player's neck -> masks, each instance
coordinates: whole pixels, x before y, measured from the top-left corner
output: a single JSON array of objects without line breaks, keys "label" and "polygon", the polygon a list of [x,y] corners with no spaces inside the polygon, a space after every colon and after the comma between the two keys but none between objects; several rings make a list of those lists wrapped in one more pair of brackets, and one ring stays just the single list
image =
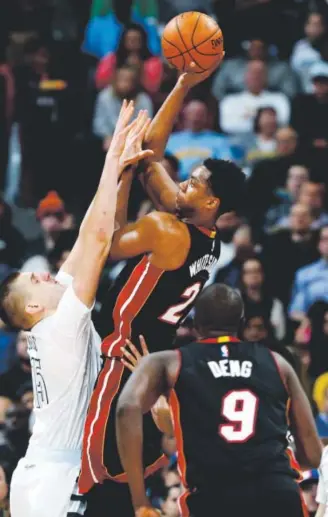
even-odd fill
[{"label": "player's neck", "polygon": [[195,218],[197,217],[188,219],[188,221],[186,220],[189,224],[193,224],[195,226],[201,227],[212,230],[215,226],[216,218],[206,219]]}]

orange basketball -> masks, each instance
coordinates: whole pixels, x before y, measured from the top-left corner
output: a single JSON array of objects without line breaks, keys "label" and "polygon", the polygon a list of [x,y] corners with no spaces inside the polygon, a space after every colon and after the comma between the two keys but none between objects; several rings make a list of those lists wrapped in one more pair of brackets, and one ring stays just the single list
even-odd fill
[{"label": "orange basketball", "polygon": [[222,60],[224,54],[223,39],[223,35],[221,29],[214,19],[205,14],[193,11],[180,14],[171,20],[165,27],[162,38],[162,47],[165,57],[169,63],[181,71],[185,71],[187,66],[193,61],[196,65],[193,71],[199,73],[206,71]]}]

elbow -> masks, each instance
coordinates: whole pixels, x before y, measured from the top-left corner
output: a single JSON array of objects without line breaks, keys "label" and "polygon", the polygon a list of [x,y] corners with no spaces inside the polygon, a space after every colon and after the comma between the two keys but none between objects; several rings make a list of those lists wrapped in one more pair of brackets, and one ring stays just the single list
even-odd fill
[{"label": "elbow", "polygon": [[116,414],[116,419],[119,421],[127,420],[128,419],[132,416],[139,413],[143,413],[142,412],[140,405],[136,402],[138,401],[130,400],[119,400],[117,405]]}]

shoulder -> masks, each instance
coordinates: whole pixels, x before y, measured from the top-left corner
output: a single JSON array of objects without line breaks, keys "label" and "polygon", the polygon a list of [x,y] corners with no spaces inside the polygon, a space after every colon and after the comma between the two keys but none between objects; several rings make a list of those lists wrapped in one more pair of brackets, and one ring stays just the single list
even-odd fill
[{"label": "shoulder", "polygon": [[190,235],[186,224],[179,220],[174,214],[171,214],[164,212],[155,211],[145,216],[140,221],[144,220],[146,224],[155,228],[158,232],[166,234],[172,232],[181,234]]}]

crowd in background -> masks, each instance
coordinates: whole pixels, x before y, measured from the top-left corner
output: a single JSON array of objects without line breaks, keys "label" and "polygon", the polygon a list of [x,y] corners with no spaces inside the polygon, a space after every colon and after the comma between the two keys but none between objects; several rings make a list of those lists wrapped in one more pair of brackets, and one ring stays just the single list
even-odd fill
[{"label": "crowd in background", "polygon": [[[222,242],[221,258],[208,282],[223,282],[240,289],[245,303],[245,322],[241,338],[289,347],[306,392],[312,403],[319,435],[328,439],[328,40],[328,3],[324,0],[201,0],[2,0],[0,7],[0,281],[13,269],[56,273],[72,248],[80,221],[95,191],[123,98],[135,99],[136,111],[147,109],[151,117],[155,114],[175,84],[177,74],[161,57],[160,35],[169,18],[186,10],[198,10],[216,17],[223,29],[227,56],[216,74],[190,92],[166,149],[165,166],[175,181],[185,180],[197,164],[209,157],[235,160],[247,175],[247,196],[238,213],[225,214],[217,220]],[[17,461],[25,452],[33,421],[33,389],[24,333],[16,334],[0,324],[0,515],[8,516],[8,486]],[[170,466],[148,481],[150,495],[166,517],[179,517],[177,499],[182,489],[176,467],[174,437],[164,436],[163,449],[170,458]],[[133,185],[129,207],[129,220],[135,220],[153,209],[137,179]],[[98,324],[102,297],[125,264],[109,261],[102,277],[93,320]],[[315,494],[317,472],[306,473],[302,486],[310,513],[316,511]],[[187,319],[179,330],[177,344],[193,339],[192,319]]]}]

